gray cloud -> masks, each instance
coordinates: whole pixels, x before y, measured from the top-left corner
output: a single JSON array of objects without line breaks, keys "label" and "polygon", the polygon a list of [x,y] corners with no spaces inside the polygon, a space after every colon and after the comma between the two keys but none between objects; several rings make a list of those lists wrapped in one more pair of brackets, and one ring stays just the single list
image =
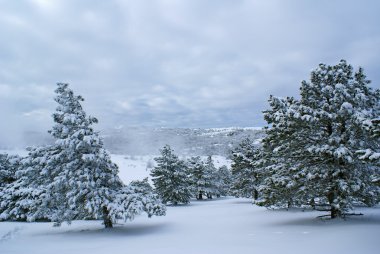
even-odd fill
[{"label": "gray cloud", "polygon": [[168,0],[156,1],[139,0],[133,1],[62,1],[34,0],[30,1],[1,1],[0,16],[0,85],[1,111],[7,121],[0,126],[3,140],[11,132],[16,134],[25,129],[48,129],[51,125],[50,115],[54,109],[53,92],[56,82],[69,82],[76,93],[84,96],[86,110],[100,119],[101,128],[119,125],[135,125],[181,127],[256,126],[265,124],[260,112],[267,107],[266,100],[270,94],[297,96],[301,80],[309,77],[309,71],[322,61],[333,65],[343,57],[355,66],[363,66],[374,87],[380,88],[380,34],[378,10],[380,5],[377,1],[298,1],[294,0],[246,1],[172,1]]}]

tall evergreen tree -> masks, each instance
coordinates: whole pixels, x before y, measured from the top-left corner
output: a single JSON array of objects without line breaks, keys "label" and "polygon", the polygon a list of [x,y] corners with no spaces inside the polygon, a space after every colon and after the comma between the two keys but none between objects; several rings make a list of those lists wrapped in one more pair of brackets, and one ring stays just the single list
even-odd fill
[{"label": "tall evergreen tree", "polygon": [[103,143],[98,133],[93,130],[92,125],[98,122],[96,118],[86,115],[80,103],[84,100],[81,96],[75,96],[73,92],[66,84],[60,83],[55,91],[57,95],[55,99],[59,105],[53,115],[55,124],[50,132],[55,139],[55,144],[52,157],[49,161],[49,174],[54,180],[46,186],[53,202],[60,204],[61,209],[57,209],[51,219],[59,224],[63,221],[70,221],[77,218],[98,218],[101,213],[106,227],[112,227],[111,223],[107,217],[109,213],[108,206],[112,201],[112,194],[124,186],[118,176],[118,168],[116,164],[112,163],[109,155],[103,147]]},{"label": "tall evergreen tree", "polygon": [[151,172],[152,180],[154,184],[156,192],[160,195],[164,203],[170,203],[174,205],[181,203],[189,203],[192,195],[191,188],[191,184],[187,168],[184,162],[175,155],[173,151],[168,144],[160,150],[162,156],[155,158],[157,165]]},{"label": "tall evergreen tree", "polygon": [[82,97],[74,95],[73,91],[69,89],[68,84],[59,83],[56,91],[57,95],[55,99],[58,104],[57,111],[53,116],[55,124],[50,132],[55,139],[55,145],[31,150],[28,157],[23,161],[22,169],[18,173],[17,180],[6,188],[5,202],[1,202],[3,211],[1,217],[5,219],[23,218],[30,221],[43,218],[47,218],[59,225],[64,221],[69,223],[73,220],[80,219],[103,219],[105,227],[112,227],[114,222],[118,219],[132,219],[137,214],[145,212],[149,215],[165,215],[165,209],[157,195],[147,188],[133,185],[125,186],[118,176],[118,166],[112,162],[108,153],[103,147],[103,143],[98,133],[93,130],[92,124],[97,123],[97,118],[87,116],[81,105]]},{"label": "tall evergreen tree", "polygon": [[204,164],[200,157],[198,156],[196,157],[191,157],[187,162],[187,166],[189,171],[192,188],[195,193],[195,195],[198,200],[202,200],[204,195],[205,195],[207,186],[207,180],[205,176],[205,169]]},{"label": "tall evergreen tree", "polygon": [[[321,63],[318,68],[312,72],[310,82],[303,81],[301,87],[301,100],[296,100],[292,98],[283,99],[271,97],[270,101],[272,109],[265,112],[265,118],[272,127],[267,132],[267,137],[263,140],[264,148],[272,159],[267,168],[274,168],[275,174],[270,175],[269,181],[281,183],[283,188],[274,189],[271,193],[264,195],[264,199],[271,200],[275,196],[281,196],[281,192],[289,193],[298,204],[307,204],[316,197],[328,204],[331,217],[334,218],[342,216],[353,208],[355,201],[372,206],[377,199],[378,189],[372,184],[371,175],[378,170],[377,166],[362,162],[357,153],[365,148],[367,142],[371,142],[368,132],[363,127],[363,122],[379,117],[379,110],[380,94],[378,90],[373,90],[368,86],[369,82],[366,78],[361,67],[355,74],[351,65],[350,66],[343,60],[338,64],[332,67]],[[274,198],[273,205],[284,200]]]}]

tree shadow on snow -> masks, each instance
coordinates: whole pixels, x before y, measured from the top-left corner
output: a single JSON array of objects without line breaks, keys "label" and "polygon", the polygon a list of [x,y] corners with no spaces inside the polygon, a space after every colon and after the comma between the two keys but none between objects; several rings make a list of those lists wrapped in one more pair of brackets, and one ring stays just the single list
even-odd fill
[{"label": "tree shadow on snow", "polygon": [[118,236],[122,237],[127,236],[139,236],[143,235],[154,234],[168,230],[170,228],[170,224],[166,223],[142,224],[143,223],[139,224],[138,223],[130,225],[128,224],[118,225],[111,229],[102,229],[98,231],[104,233],[104,234],[108,234],[110,233],[114,236]]},{"label": "tree shadow on snow", "polygon": [[231,202],[231,204],[243,204],[254,205],[253,201],[250,199],[243,200],[239,199],[236,200]]},{"label": "tree shadow on snow", "polygon": [[[53,235],[78,236],[85,237],[102,236],[123,237],[140,236],[152,234],[156,234],[158,232],[162,232],[168,230],[170,227],[170,223],[149,223],[117,224],[112,228],[104,228],[103,225],[92,225],[85,227],[82,226],[76,227],[74,225],[70,226],[64,230],[60,230],[56,232],[49,231],[49,232],[40,233],[40,235]],[[71,226],[74,229],[70,229]]]},{"label": "tree shadow on snow", "polygon": [[[295,218],[287,219],[284,215],[282,220],[277,220],[270,225],[279,226],[326,226],[331,225],[342,226],[365,225],[380,225],[380,214],[366,214],[359,216],[349,216],[345,218],[331,219],[329,217],[323,218],[319,218],[315,216],[315,212],[312,216],[310,213],[308,217],[303,216],[300,218]],[[318,216],[323,215],[327,215],[327,213],[322,213],[317,215]]]}]

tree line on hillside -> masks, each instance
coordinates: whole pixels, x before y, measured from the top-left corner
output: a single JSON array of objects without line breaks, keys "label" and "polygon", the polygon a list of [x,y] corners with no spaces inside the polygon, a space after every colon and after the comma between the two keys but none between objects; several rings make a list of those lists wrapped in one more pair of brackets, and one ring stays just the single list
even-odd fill
[{"label": "tree line on hillside", "polygon": [[369,81],[360,67],[355,73],[353,67],[342,60],[337,65],[331,66],[323,64],[311,72],[310,82],[303,81],[300,90],[300,100],[292,97],[282,98],[271,96],[269,100],[270,108],[264,112],[264,117],[268,124],[265,137],[260,147],[253,147],[249,140],[244,141],[234,153],[232,169],[235,179],[233,183],[232,191],[236,196],[253,197],[257,205],[276,208],[281,207],[310,207],[330,212],[329,216],[333,218],[342,217],[352,212],[354,206],[361,205],[372,206],[379,203],[380,193],[379,183],[380,133],[380,91],[369,87]]}]

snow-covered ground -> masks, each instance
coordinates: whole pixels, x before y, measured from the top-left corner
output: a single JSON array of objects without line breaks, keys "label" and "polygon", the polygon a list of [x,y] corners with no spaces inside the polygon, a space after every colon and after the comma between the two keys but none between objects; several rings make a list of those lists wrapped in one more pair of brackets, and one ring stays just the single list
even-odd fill
[{"label": "snow-covered ground", "polygon": [[[336,221],[315,219],[321,212],[296,210],[290,211],[272,211],[252,205],[249,199],[223,198],[219,199],[200,201],[193,200],[190,205],[174,207],[168,207],[167,216],[149,218],[142,216],[137,217],[134,221],[116,225],[114,229],[104,229],[100,221],[76,221],[69,225],[64,224],[58,228],[52,227],[52,223],[38,223],[0,222],[0,254],[84,254],[125,253],[174,254],[233,253],[237,254],[244,253],[272,254],[301,253],[341,253],[348,254],[353,253],[370,254],[378,253],[379,245],[377,241],[380,234],[380,208],[364,208],[358,209],[366,215]],[[119,165],[121,178],[127,183],[135,179],[142,179],[148,176],[152,165],[154,156],[138,156],[112,155],[112,159]],[[230,163],[222,157],[214,157],[219,166]]]},{"label": "snow-covered ground", "polygon": [[245,199],[226,198],[212,201],[193,201],[189,206],[169,207],[165,217],[154,217],[150,219],[142,216],[133,221],[118,225],[112,229],[103,229],[100,221],[76,221],[70,226],[65,224],[59,228],[54,228],[51,223],[32,223],[0,222],[0,254],[75,254],[92,253],[90,254],[119,253],[175,254],[230,253],[256,253],[260,254],[271,253],[305,253],[309,254],[316,253],[350,253],[373,254],[378,253],[378,238],[380,234],[380,208],[374,209],[363,209],[365,216],[335,221],[322,221],[315,218],[319,213],[315,212],[290,211],[271,211],[251,205],[249,200]]}]

